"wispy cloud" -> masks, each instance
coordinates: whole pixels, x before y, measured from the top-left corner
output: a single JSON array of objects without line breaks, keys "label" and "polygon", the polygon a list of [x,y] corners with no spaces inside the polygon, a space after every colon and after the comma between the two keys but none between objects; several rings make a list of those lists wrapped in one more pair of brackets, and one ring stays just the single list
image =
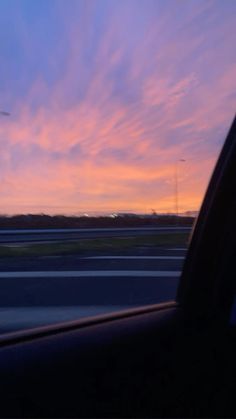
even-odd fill
[{"label": "wispy cloud", "polygon": [[69,9],[66,1],[46,2],[40,12],[34,2],[15,2],[14,10],[5,3],[5,13],[10,23],[8,28],[4,27],[7,46],[2,46],[5,65],[0,73],[0,88],[3,87],[1,101],[11,112],[11,116],[0,121],[0,172],[2,181],[1,202],[3,212],[39,211],[54,212],[59,208],[61,212],[117,210],[127,208],[137,211],[146,211],[152,208],[162,211],[172,211],[174,207],[174,170],[176,161],[183,156],[187,164],[179,166],[180,204],[182,210],[199,208],[211,171],[236,108],[236,56],[234,42],[236,32],[235,1],[188,1],[180,3],[174,0],[140,2],[129,0],[95,2],[71,1]]}]

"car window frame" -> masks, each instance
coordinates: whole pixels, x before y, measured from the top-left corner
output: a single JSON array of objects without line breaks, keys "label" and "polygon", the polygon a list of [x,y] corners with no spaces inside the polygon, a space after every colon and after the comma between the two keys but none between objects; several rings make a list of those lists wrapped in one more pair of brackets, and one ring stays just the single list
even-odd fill
[{"label": "car window frame", "polygon": [[202,319],[210,321],[218,320],[228,321],[233,299],[233,290],[235,286],[230,274],[232,262],[232,248],[233,244],[232,237],[228,236],[231,229],[231,225],[235,225],[235,214],[234,209],[236,205],[236,201],[232,192],[236,187],[236,116],[235,116],[227,135],[214,169],[197,219],[191,234],[187,256],[185,260],[181,276],[177,293],[177,301],[184,309],[186,313],[186,317],[198,320]]}]

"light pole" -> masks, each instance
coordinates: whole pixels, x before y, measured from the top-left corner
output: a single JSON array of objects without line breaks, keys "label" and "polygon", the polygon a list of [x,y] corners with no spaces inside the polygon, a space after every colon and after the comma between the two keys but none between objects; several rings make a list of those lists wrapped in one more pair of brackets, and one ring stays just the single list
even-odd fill
[{"label": "light pole", "polygon": [[187,160],[183,159],[178,159],[175,166],[175,209],[177,217],[178,217],[179,213],[179,199],[178,182],[178,166],[179,162],[184,162]]}]

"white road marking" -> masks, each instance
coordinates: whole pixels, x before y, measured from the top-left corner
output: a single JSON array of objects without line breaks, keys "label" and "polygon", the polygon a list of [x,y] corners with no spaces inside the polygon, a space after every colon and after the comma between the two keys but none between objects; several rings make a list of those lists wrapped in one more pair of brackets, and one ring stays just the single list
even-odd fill
[{"label": "white road marking", "polygon": [[183,256],[93,256],[89,257],[84,257],[80,259],[84,259],[103,260],[117,260],[139,260],[139,259],[143,260],[147,259],[148,260],[183,260],[186,258]]},{"label": "white road marking", "polygon": [[95,271],[31,271],[21,272],[23,271],[15,272],[0,272],[0,279],[7,278],[60,278],[64,278],[68,277],[70,278],[93,277],[98,277],[102,278],[109,277],[167,277],[179,277],[182,271],[152,271],[130,270],[124,270],[120,271],[114,270],[97,270]]},{"label": "white road marking", "polygon": [[187,251],[187,248],[169,248],[166,250],[173,251]]}]

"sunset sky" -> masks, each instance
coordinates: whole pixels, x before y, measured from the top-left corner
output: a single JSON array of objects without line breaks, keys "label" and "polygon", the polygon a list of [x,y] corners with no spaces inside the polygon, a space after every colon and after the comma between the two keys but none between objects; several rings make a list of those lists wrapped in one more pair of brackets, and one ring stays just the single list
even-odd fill
[{"label": "sunset sky", "polygon": [[150,213],[152,208],[159,212],[173,212],[175,208],[175,168],[179,158],[187,161],[178,163],[179,199],[180,211],[198,210],[212,170],[236,110],[236,0],[230,0],[0,0],[0,111],[10,112],[10,116],[0,114],[0,213],[63,213],[68,214],[123,211]]}]

